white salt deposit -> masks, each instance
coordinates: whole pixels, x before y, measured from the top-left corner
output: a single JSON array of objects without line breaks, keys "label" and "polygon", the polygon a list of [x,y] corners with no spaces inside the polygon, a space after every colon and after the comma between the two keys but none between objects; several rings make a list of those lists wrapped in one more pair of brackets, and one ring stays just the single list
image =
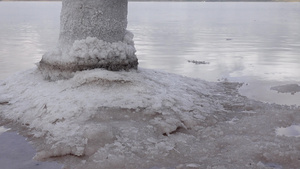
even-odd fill
[{"label": "white salt deposit", "polygon": [[75,71],[96,68],[105,68],[109,70],[117,70],[121,67],[123,69],[127,69],[132,68],[132,63],[137,63],[137,58],[135,54],[136,50],[134,46],[133,35],[131,32],[127,31],[122,41],[114,42],[107,42],[99,39],[95,37],[88,37],[85,39],[75,41],[69,50],[64,50],[60,47],[57,48],[43,55],[42,61],[40,63],[40,68],[45,78],[51,80],[56,80],[60,79],[69,78],[73,76]]},{"label": "white salt deposit", "polygon": [[3,128],[5,127],[0,126],[0,135],[5,132],[9,130],[10,129]]},{"label": "white salt deposit", "polygon": [[80,40],[76,40],[70,48],[70,50],[66,51],[68,53],[62,53],[65,52],[60,49],[62,48],[58,48],[45,54],[43,57],[43,62],[62,65],[73,64],[85,65],[96,64],[93,62],[103,62],[107,59],[121,59],[119,60],[132,59],[126,57],[135,57],[136,58],[135,54],[136,50],[134,46],[133,38],[133,34],[131,32],[127,31],[123,41],[113,42],[107,42],[99,39],[95,37],[88,37],[84,39]]},{"label": "white salt deposit", "polygon": [[98,69],[76,72],[73,77],[69,79],[49,82],[44,80],[39,70],[33,69],[14,76],[0,83],[0,94],[2,101],[0,105],[0,116],[3,121],[12,121],[7,125],[18,129],[25,136],[31,140],[37,151],[36,159],[45,160],[51,158],[64,164],[66,168],[85,168],[89,169],[98,168],[146,168],[159,167],[188,168],[270,168],[270,164],[284,168],[297,168],[300,164],[299,138],[279,136],[275,133],[277,128],[294,124],[300,124],[299,107],[283,106],[254,101],[240,95],[237,90],[240,84],[226,82],[214,83],[146,69],[132,70],[128,72],[114,72]]}]

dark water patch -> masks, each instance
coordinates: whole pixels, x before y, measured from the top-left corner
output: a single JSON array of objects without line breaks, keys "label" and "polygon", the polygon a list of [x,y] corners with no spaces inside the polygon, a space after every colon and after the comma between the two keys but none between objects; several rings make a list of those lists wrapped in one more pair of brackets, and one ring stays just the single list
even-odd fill
[{"label": "dark water patch", "polygon": [[42,162],[36,161],[32,159],[36,153],[34,149],[26,140],[23,136],[19,135],[15,132],[6,132],[0,135],[0,164],[1,168],[6,169],[21,169],[19,168],[26,169],[59,169],[63,166],[54,162]]},{"label": "dark water patch", "polygon": [[300,86],[297,84],[288,84],[286,85],[276,86],[269,88],[272,90],[274,90],[278,92],[279,93],[289,93],[293,95],[298,92],[300,92]]}]

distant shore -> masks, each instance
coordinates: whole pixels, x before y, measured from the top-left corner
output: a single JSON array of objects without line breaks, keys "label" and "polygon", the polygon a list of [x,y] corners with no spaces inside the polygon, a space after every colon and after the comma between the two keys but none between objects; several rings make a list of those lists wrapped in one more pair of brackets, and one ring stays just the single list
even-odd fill
[{"label": "distant shore", "polygon": [[[176,2],[184,1],[185,2],[300,2],[300,0],[130,0],[128,1],[145,2],[149,2],[153,1],[158,2],[160,1],[161,2],[171,1]],[[60,0],[0,0],[1,1],[62,1]]]}]

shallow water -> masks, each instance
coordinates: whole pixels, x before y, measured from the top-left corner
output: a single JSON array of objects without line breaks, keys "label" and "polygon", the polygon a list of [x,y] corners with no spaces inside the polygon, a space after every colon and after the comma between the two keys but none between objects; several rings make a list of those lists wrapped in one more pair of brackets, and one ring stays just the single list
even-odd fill
[{"label": "shallow water", "polygon": [[19,168],[26,169],[56,169],[61,168],[61,165],[54,162],[40,162],[32,160],[33,156],[35,155],[35,151],[32,146],[27,143],[24,137],[21,136],[14,132],[6,132],[2,134],[1,133],[1,128],[0,130],[0,151],[1,149],[0,158],[0,162],[1,168],[6,169],[21,169]]},{"label": "shallow water", "polygon": [[[130,6],[129,23],[129,27],[135,34],[135,40],[141,67],[153,68],[188,76],[212,81],[225,80],[242,82],[246,84],[241,89],[242,94],[254,99],[269,102],[292,105],[299,104],[300,94],[291,95],[287,94],[279,94],[269,89],[273,86],[295,83],[299,83],[300,75],[300,31],[300,23],[298,19],[300,16],[300,3],[171,3],[158,3],[147,3],[147,10],[138,7],[144,3],[132,3]],[[211,64],[194,64],[187,61],[192,60],[209,62]]]},{"label": "shallow water", "polygon": [[[300,35],[299,31],[300,27],[298,20],[300,13],[300,3],[170,3],[147,3],[147,9],[141,7],[144,3],[133,3],[130,5],[129,22],[129,27],[136,35],[135,41],[137,45],[138,53],[139,58],[143,67],[155,68],[212,81],[222,78],[239,78],[246,77],[252,79],[272,80],[281,81],[294,80],[300,77],[299,71]],[[196,65],[188,63],[187,60],[197,60],[211,62],[207,65]]]},{"label": "shallow water", "polygon": [[277,135],[291,137],[300,137],[300,125],[292,125],[288,127],[281,127],[276,129],[276,131]]}]

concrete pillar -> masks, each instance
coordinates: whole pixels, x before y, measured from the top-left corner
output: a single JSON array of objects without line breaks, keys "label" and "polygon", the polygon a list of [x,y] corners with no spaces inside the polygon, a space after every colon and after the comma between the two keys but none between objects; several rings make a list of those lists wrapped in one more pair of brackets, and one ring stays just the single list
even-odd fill
[{"label": "concrete pillar", "polygon": [[126,30],[127,26],[127,10],[128,0],[63,0],[62,3],[61,18],[59,42],[57,49],[46,53],[43,57],[39,64],[39,68],[42,72],[46,79],[54,80],[73,77],[74,72],[88,69],[101,68],[114,71],[122,70],[137,69],[138,62],[135,51],[132,34]]},{"label": "concrete pillar", "polygon": [[62,4],[61,19],[60,32],[59,43],[64,46],[73,44],[75,40],[79,40],[84,39],[88,37],[95,37],[101,40],[109,42],[113,42],[122,41],[125,35],[127,26],[127,0],[63,0]]}]

